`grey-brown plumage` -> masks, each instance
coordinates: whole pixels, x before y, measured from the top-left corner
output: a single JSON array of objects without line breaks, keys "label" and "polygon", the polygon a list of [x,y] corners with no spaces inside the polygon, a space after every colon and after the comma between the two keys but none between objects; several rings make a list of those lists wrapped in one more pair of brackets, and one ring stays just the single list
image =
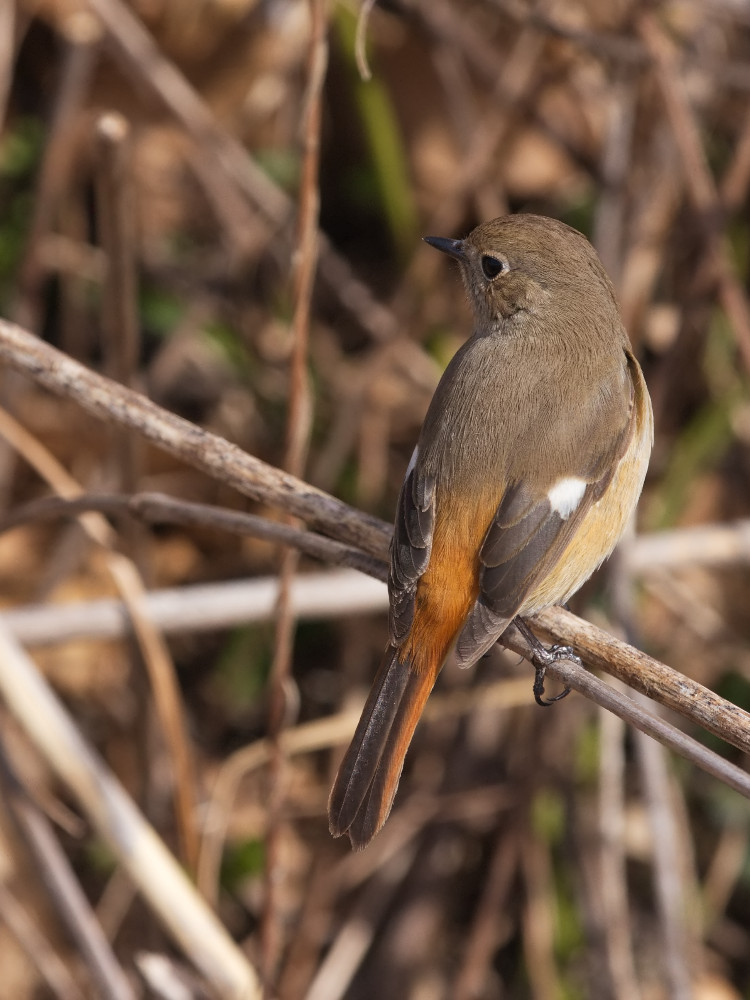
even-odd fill
[{"label": "grey-brown plumage", "polygon": [[390,570],[390,645],[361,721],[336,781],[329,806],[332,833],[349,832],[354,846],[364,846],[385,821],[397,786],[404,755],[421,710],[448,652],[454,645],[459,663],[469,666],[499,638],[513,618],[567,599],[614,548],[640,492],[652,443],[652,419],[647,390],[621,323],[612,286],[593,248],[581,234],[554,220],[522,214],[480,225],[464,240],[427,239],[432,245],[456,258],[475,314],[475,331],[450,362],[434,395],[398,501]]}]

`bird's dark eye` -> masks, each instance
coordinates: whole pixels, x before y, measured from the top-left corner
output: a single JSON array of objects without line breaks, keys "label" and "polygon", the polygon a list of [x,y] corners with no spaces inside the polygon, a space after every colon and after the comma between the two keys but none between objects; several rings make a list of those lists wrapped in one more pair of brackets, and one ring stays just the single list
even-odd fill
[{"label": "bird's dark eye", "polygon": [[502,272],[508,268],[505,262],[491,255],[483,255],[481,259],[481,264],[484,275],[487,279],[492,280]]}]

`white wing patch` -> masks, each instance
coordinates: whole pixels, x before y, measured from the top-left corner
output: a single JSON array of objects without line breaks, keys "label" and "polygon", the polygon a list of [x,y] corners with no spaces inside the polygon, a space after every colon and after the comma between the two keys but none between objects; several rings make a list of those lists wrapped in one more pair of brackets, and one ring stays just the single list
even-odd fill
[{"label": "white wing patch", "polygon": [[548,497],[553,511],[558,513],[562,520],[566,520],[575,510],[583,497],[586,487],[586,481],[577,477],[567,477],[557,481],[549,490]]},{"label": "white wing patch", "polygon": [[415,446],[406,471],[404,479],[406,479],[415,467],[418,455],[418,446]]}]

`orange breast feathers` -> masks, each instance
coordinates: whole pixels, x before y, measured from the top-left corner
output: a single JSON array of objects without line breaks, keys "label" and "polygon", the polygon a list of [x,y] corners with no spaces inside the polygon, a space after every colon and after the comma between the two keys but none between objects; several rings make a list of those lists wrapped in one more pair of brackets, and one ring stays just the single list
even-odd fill
[{"label": "orange breast feathers", "polygon": [[435,520],[430,561],[417,586],[414,618],[409,634],[398,651],[398,660],[410,662],[414,671],[438,671],[446,657],[479,593],[479,551],[497,507],[499,491],[493,491],[491,495],[473,496],[438,490],[435,506]]}]

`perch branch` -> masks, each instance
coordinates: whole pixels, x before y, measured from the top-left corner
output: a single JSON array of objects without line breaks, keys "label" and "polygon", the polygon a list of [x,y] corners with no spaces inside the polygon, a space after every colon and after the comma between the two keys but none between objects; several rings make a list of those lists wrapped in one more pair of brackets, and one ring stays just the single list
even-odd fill
[{"label": "perch branch", "polygon": [[590,668],[603,670],[648,697],[671,709],[746,753],[750,753],[750,713],[727,701],[709,689],[622,641],[559,607],[553,607],[536,615],[531,622],[544,640],[573,646],[574,650]]},{"label": "perch branch", "polygon": [[[362,513],[299,480],[269,466],[231,444],[166,411],[140,395],[99,376],[13,324],[0,320],[0,358],[46,387],[73,400],[93,415],[132,429],[165,450],[249,496],[295,514],[342,540],[384,559],[391,530],[377,519]],[[672,669],[559,608],[551,608],[532,619],[532,624],[553,641],[572,645],[588,666],[603,670],[662,703],[740,749],[750,752],[750,714]],[[617,702],[617,693],[582,669],[575,674],[576,687],[608,709]],[[664,722],[657,719],[649,734],[662,739]],[[555,666],[556,677],[567,671],[569,663]],[[728,782],[735,788],[742,772]],[[571,683],[572,674],[566,675],[563,683]]]},{"label": "perch branch", "polygon": [[0,524],[0,534],[30,521],[73,517],[88,511],[120,515],[127,514],[148,524],[171,524],[226,532],[265,540],[277,544],[293,546],[304,554],[328,563],[356,569],[383,582],[387,579],[387,565],[383,560],[367,555],[357,548],[297,527],[245,512],[183,500],[155,492],[128,494],[85,494],[71,499],[53,496],[36,499],[12,511]]}]

